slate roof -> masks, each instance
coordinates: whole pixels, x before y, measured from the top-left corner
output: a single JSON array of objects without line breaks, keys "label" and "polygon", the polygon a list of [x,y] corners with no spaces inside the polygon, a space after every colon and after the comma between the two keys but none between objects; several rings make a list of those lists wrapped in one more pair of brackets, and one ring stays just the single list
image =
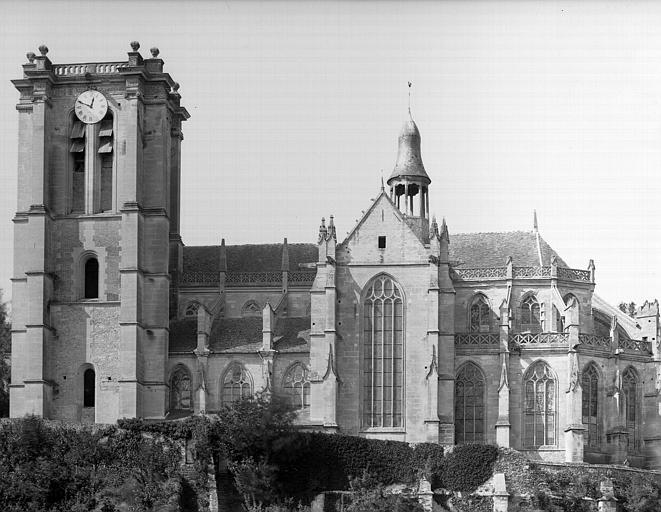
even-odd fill
[{"label": "slate roof", "polygon": [[[505,267],[508,257],[512,256],[514,266],[539,266],[539,258],[537,248],[536,236],[534,232],[516,231],[512,232],[450,234],[449,257],[453,267],[466,268]],[[568,266],[556,252],[540,236],[540,244],[543,266],[550,265],[552,256],[556,254],[558,266],[564,267]]]},{"label": "slate roof", "polygon": [[[283,244],[251,244],[247,245],[226,245],[227,268],[228,272],[246,272],[277,271],[281,270]],[[220,246],[184,246],[183,251],[183,264],[185,272],[210,271],[214,272],[219,270]],[[318,258],[318,248],[316,244],[288,243],[290,270],[295,271],[299,270],[299,263],[309,263],[316,262]]]},{"label": "slate roof", "polygon": [[300,318],[288,318],[280,319],[276,325],[276,330],[274,334],[274,348],[281,352],[308,352],[310,347],[310,341],[311,317],[302,317]]},{"label": "slate roof", "polygon": [[[535,233],[531,231],[515,231],[509,232],[475,233],[450,233],[450,260],[455,268],[505,267],[508,256],[512,256],[514,266],[539,266],[539,260]],[[280,271],[282,261],[282,244],[254,244],[246,245],[226,246],[228,272],[245,272]],[[191,246],[184,248],[183,257],[184,271],[218,271],[220,246]],[[292,271],[299,270],[299,264],[316,262],[318,257],[318,249],[316,244],[288,244],[290,267]],[[549,245],[544,239],[540,237],[540,245],[544,267],[550,265],[552,256],[556,254],[558,266],[569,267],[564,261]]]},{"label": "slate roof", "polygon": [[196,348],[197,342],[196,334],[197,328],[197,317],[185,317],[187,318],[172,320],[170,322],[169,345],[169,352],[175,352],[190,351]]},{"label": "slate roof", "polygon": [[[247,351],[254,352],[260,349],[262,342],[262,317],[247,317],[245,318],[226,318],[216,319],[213,324],[210,335],[210,348],[216,352],[238,352]],[[274,336],[274,349],[283,352],[309,352],[310,317],[304,318],[284,318],[277,321]],[[170,325],[170,352],[177,352],[192,351],[197,345],[196,331],[197,318],[185,318],[172,321]]]}]

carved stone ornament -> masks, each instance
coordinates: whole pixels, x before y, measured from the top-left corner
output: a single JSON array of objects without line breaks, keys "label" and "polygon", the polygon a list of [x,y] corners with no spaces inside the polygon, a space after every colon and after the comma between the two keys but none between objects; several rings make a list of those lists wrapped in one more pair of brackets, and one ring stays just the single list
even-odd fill
[{"label": "carved stone ornament", "polygon": [[38,48],[42,56],[46,56],[49,50],[47,46],[43,44]]},{"label": "carved stone ornament", "polygon": [[178,92],[179,88],[180,88],[180,84],[177,82],[175,82],[172,87],[172,88],[174,92]]},{"label": "carved stone ornament", "polygon": [[28,52],[26,55],[27,58],[30,63],[33,63],[35,59],[36,56],[34,52]]},{"label": "carved stone ornament", "polygon": [[160,52],[160,50],[156,47],[152,47],[150,50],[151,54],[153,58],[157,58]]},{"label": "carved stone ornament", "polygon": [[136,52],[138,51],[140,47],[140,43],[137,41],[132,41],[130,44],[131,47],[134,52]]}]

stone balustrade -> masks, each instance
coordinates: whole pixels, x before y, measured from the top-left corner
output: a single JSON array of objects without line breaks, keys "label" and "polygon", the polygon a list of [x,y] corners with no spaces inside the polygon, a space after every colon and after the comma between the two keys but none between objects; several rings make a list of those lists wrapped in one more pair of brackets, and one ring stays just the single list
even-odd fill
[{"label": "stone balustrade", "polygon": [[499,335],[494,333],[459,333],[455,335],[455,346],[474,346],[497,345],[499,341]]},{"label": "stone balustrade", "polygon": [[[508,279],[508,267],[485,267],[483,268],[452,268],[452,278],[459,281],[478,281],[501,280]],[[513,266],[511,279],[542,279],[554,277],[553,275],[552,266]],[[591,282],[591,274],[589,270],[573,269],[569,268],[557,267],[557,273],[556,277],[561,280],[580,282]]]},{"label": "stone balustrade", "polygon": [[126,66],[126,62],[106,62],[104,63],[88,63],[66,64],[55,64],[52,68],[54,74],[59,77],[78,76],[85,75],[86,73],[97,74],[116,74],[121,67]]}]

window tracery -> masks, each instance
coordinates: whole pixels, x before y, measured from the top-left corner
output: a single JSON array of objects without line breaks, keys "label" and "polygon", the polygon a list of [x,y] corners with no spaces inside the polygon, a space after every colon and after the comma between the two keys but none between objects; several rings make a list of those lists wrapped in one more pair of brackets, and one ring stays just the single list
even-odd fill
[{"label": "window tracery", "polygon": [[530,295],[521,302],[521,329],[539,331],[541,328],[541,320],[540,305],[535,296],[534,295]]},{"label": "window tracery", "polygon": [[252,380],[248,371],[241,364],[235,363],[225,372],[222,382],[221,397],[221,404],[228,405],[235,401],[252,396]]},{"label": "window tracery", "polygon": [[549,366],[544,361],[538,361],[529,368],[524,379],[524,447],[537,447],[545,445],[554,445],[556,441],[556,382]]},{"label": "window tracery", "polygon": [[479,293],[473,300],[470,309],[470,332],[490,332],[491,312],[490,307],[485,296]]},{"label": "window tracery", "polygon": [[200,305],[198,302],[194,301],[188,304],[185,311],[185,316],[188,317],[193,317],[197,316],[198,310]]},{"label": "window tracery", "polygon": [[297,410],[309,408],[310,404],[310,388],[309,371],[302,363],[294,363],[287,371],[283,379],[283,388],[293,408]]},{"label": "window tracery", "polygon": [[475,363],[469,362],[460,369],[455,380],[455,444],[485,441],[485,401],[484,396],[486,387],[484,376]]},{"label": "window tracery", "polygon": [[376,427],[395,428],[403,426],[403,361],[404,338],[403,323],[404,317],[402,292],[396,283],[388,276],[378,276],[368,288],[363,301],[364,328],[363,337],[363,427],[368,428]]}]

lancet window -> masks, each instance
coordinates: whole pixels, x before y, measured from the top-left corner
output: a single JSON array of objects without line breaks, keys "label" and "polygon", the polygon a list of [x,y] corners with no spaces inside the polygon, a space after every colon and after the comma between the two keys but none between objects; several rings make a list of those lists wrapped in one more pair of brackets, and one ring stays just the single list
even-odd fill
[{"label": "lancet window", "polygon": [[599,381],[599,374],[594,364],[589,364],[584,370],[581,377],[582,395],[582,422],[587,428],[585,440],[588,447],[598,447],[600,443],[599,421],[598,417],[599,409],[598,391]]},{"label": "lancet window", "polygon": [[638,393],[638,386],[639,380],[634,368],[628,367],[622,374],[623,415],[625,419],[625,423],[629,436],[629,446],[636,451],[640,446],[640,438],[638,430],[638,410],[639,406]]},{"label": "lancet window", "polygon": [[95,372],[93,368],[89,368],[84,371],[83,378],[83,407],[95,407],[95,382],[96,384],[95,376]]}]

